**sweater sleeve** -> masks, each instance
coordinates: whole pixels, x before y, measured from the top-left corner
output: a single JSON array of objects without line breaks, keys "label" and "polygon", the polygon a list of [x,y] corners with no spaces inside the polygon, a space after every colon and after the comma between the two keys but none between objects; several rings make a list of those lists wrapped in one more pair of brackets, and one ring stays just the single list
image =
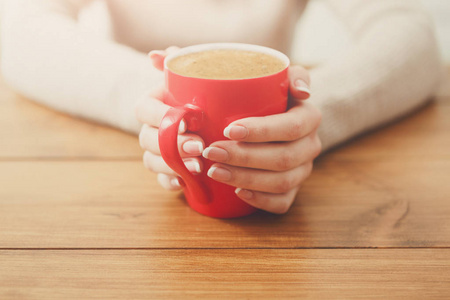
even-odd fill
[{"label": "sweater sleeve", "polygon": [[77,20],[79,11],[87,1],[67,0],[7,0],[2,25],[2,59],[1,64],[3,76],[12,87],[29,98],[60,111],[120,128],[126,131],[138,133],[139,125],[134,116],[134,104],[138,97],[153,86],[163,81],[163,75],[153,67],[146,55],[133,49],[106,39],[100,39],[81,29]]},{"label": "sweater sleeve", "polygon": [[442,78],[443,70],[435,37],[433,23],[418,2],[414,0],[326,0],[347,29],[352,39],[352,45],[348,51],[339,55],[315,69],[311,71],[313,100],[322,112],[323,118],[319,133],[325,150],[363,132],[399,117],[424,104],[435,92]]}]

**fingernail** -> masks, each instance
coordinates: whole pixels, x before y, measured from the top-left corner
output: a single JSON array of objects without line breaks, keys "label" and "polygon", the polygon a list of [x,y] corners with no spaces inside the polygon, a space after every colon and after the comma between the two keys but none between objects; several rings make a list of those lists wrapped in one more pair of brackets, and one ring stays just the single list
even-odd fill
[{"label": "fingernail", "polygon": [[183,144],[183,151],[187,153],[187,154],[196,155],[201,155],[204,149],[203,145],[200,141],[196,141],[191,140],[187,141]]},{"label": "fingernail", "polygon": [[242,139],[248,136],[249,133],[247,128],[243,126],[237,125],[231,125],[233,126],[229,126],[224,129],[224,136],[230,139]]},{"label": "fingernail", "polygon": [[192,173],[201,173],[201,169],[200,165],[196,159],[187,159],[183,161],[187,169]]},{"label": "fingernail", "polygon": [[224,168],[215,166],[212,166],[208,171],[207,175],[211,178],[220,181],[229,181],[231,178],[231,172],[228,170]]},{"label": "fingernail", "polygon": [[185,132],[187,128],[186,124],[184,120],[181,120],[179,126],[178,133],[181,134]]},{"label": "fingernail", "polygon": [[180,182],[178,178],[172,178],[170,181],[171,185],[175,187],[181,187],[181,186]]},{"label": "fingernail", "polygon": [[253,198],[253,192],[239,188],[238,187],[235,191],[235,192],[239,197],[240,198],[245,200],[249,200]]},{"label": "fingernail", "polygon": [[299,91],[309,94],[311,94],[311,92],[309,88],[309,85],[304,81],[300,79],[297,79],[294,83],[295,88]]},{"label": "fingernail", "polygon": [[224,162],[228,160],[228,152],[225,150],[221,148],[215,147],[207,147],[203,152],[203,157],[204,157],[211,160],[219,162]]}]

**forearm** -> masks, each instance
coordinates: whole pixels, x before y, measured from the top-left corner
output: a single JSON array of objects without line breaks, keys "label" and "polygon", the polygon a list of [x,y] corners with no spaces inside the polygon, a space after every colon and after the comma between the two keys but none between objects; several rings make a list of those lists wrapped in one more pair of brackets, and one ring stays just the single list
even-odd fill
[{"label": "forearm", "polygon": [[101,40],[80,30],[77,22],[78,6],[71,1],[55,1],[11,0],[7,4],[2,27],[2,67],[3,75],[8,83],[27,97],[59,110],[121,128],[128,131],[137,132],[139,125],[134,116],[134,103],[141,93],[162,81],[162,75],[151,64],[144,54],[108,40]]},{"label": "forearm", "polygon": [[442,68],[431,21],[414,2],[392,0],[372,2],[357,0],[330,1],[340,9],[338,13],[348,26],[354,44],[350,51],[312,71],[312,83],[313,95],[312,99],[322,111],[323,119],[319,132],[325,149],[329,148],[367,130],[380,125],[408,112],[424,103],[432,96],[441,80]]}]

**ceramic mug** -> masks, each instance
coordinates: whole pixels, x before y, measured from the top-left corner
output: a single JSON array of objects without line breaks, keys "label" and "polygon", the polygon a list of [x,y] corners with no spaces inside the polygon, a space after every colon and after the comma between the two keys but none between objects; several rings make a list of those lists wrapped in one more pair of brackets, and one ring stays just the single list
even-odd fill
[{"label": "ceramic mug", "polygon": [[[223,135],[224,129],[233,121],[248,117],[263,116],[281,113],[286,111],[289,85],[288,74],[289,60],[287,56],[273,49],[255,45],[234,43],[215,43],[190,46],[166,57],[164,63],[165,83],[168,94],[163,101],[172,107],[163,118],[159,130],[159,147],[164,161],[180,176],[187,202],[196,211],[207,216],[221,218],[231,218],[244,216],[253,213],[256,209],[238,198],[235,192],[235,187],[215,181],[206,175],[213,162],[201,157],[204,168],[201,174],[193,174],[186,168],[178,151],[177,141],[179,124],[183,118],[187,126],[187,131],[198,135],[204,140],[206,147],[215,141],[228,139]],[[232,49],[252,51],[268,54],[280,59],[285,65],[284,69],[277,73],[261,77],[240,79],[209,79],[189,77],[176,74],[167,67],[169,61],[177,57],[191,53],[205,51],[214,49]]]}]

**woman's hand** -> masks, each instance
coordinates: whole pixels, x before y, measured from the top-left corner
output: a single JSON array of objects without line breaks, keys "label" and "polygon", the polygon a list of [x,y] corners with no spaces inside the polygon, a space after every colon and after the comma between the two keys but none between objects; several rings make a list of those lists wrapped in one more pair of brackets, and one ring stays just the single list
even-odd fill
[{"label": "woman's hand", "polygon": [[253,206],[270,212],[279,214],[286,213],[292,204],[300,185],[311,173],[314,159],[321,152],[321,143],[316,133],[322,116],[315,106],[305,101],[310,96],[308,71],[298,66],[289,68],[290,82],[290,108],[284,113],[262,117],[254,117],[241,119],[231,123],[224,131],[224,135],[230,139],[213,143],[202,153],[204,157],[216,162],[207,172],[208,176],[213,179],[236,187],[236,194],[244,201]]},{"label": "woman's hand", "polygon": [[[170,107],[164,103],[165,91],[164,86],[154,89],[140,99],[136,106],[136,116],[139,121],[144,124],[141,129],[139,137],[140,145],[145,151],[143,158],[144,164],[149,170],[158,173],[158,182],[165,188],[169,190],[179,190],[181,187],[177,174],[165,163],[160,153],[158,141],[158,129],[162,119]],[[203,168],[201,161],[198,158],[202,153],[204,149],[204,142],[198,135],[185,133],[186,126],[183,120],[180,124],[178,142],[179,152],[184,161],[187,168],[193,173],[200,173]],[[171,52],[179,50],[175,47],[171,47],[163,51],[152,51],[149,55],[152,60],[154,65],[160,70],[162,70],[164,57]]]}]

